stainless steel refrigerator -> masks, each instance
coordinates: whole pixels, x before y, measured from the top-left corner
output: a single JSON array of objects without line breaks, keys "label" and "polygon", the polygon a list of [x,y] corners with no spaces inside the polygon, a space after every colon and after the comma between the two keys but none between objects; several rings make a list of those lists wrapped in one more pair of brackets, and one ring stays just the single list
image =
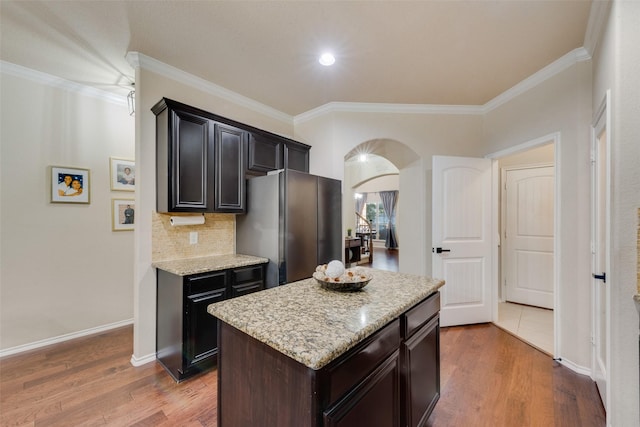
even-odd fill
[{"label": "stainless steel refrigerator", "polygon": [[247,214],[236,216],[236,252],[244,254],[269,258],[270,262],[267,268],[266,287],[272,287],[311,277],[317,265],[327,263],[333,259],[342,260],[343,249],[341,217],[342,213],[341,181],[287,169],[264,176],[247,179]]}]

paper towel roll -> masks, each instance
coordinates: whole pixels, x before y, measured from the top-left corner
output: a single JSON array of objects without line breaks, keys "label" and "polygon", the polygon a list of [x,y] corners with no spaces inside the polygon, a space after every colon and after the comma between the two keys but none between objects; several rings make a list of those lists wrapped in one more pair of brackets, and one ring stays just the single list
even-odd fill
[{"label": "paper towel roll", "polygon": [[205,223],[204,215],[199,215],[195,216],[173,216],[169,219],[172,226],[195,225],[200,225]]}]

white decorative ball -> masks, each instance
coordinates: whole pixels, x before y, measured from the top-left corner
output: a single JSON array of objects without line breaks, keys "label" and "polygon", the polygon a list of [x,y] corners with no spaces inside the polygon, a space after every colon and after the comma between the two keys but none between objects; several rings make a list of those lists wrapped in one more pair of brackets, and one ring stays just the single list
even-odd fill
[{"label": "white decorative ball", "polygon": [[344,266],[342,262],[338,260],[334,260],[328,263],[325,273],[326,276],[331,278],[335,278],[339,277],[343,275],[345,270]]}]

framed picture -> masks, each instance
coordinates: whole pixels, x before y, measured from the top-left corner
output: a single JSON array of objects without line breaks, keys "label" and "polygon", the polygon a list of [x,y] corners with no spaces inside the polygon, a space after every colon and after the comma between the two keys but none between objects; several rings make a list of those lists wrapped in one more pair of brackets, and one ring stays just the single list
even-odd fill
[{"label": "framed picture", "polygon": [[123,159],[114,157],[110,157],[110,173],[111,191],[135,191],[135,162],[132,160]]},{"label": "framed picture", "polygon": [[135,208],[134,199],[112,199],[112,231],[122,231],[133,230],[135,219]]},{"label": "framed picture", "polygon": [[90,173],[89,169],[74,168],[68,167],[50,166],[51,175],[50,185],[51,203],[77,203],[86,204],[90,203]]}]

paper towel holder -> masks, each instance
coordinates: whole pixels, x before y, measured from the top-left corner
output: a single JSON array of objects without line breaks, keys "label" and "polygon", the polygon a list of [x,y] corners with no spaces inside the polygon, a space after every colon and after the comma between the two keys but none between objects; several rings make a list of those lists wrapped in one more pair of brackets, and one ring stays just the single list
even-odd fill
[{"label": "paper towel holder", "polygon": [[204,213],[199,215],[179,216],[170,216],[170,222],[171,226],[199,225],[205,224],[205,218]]}]

